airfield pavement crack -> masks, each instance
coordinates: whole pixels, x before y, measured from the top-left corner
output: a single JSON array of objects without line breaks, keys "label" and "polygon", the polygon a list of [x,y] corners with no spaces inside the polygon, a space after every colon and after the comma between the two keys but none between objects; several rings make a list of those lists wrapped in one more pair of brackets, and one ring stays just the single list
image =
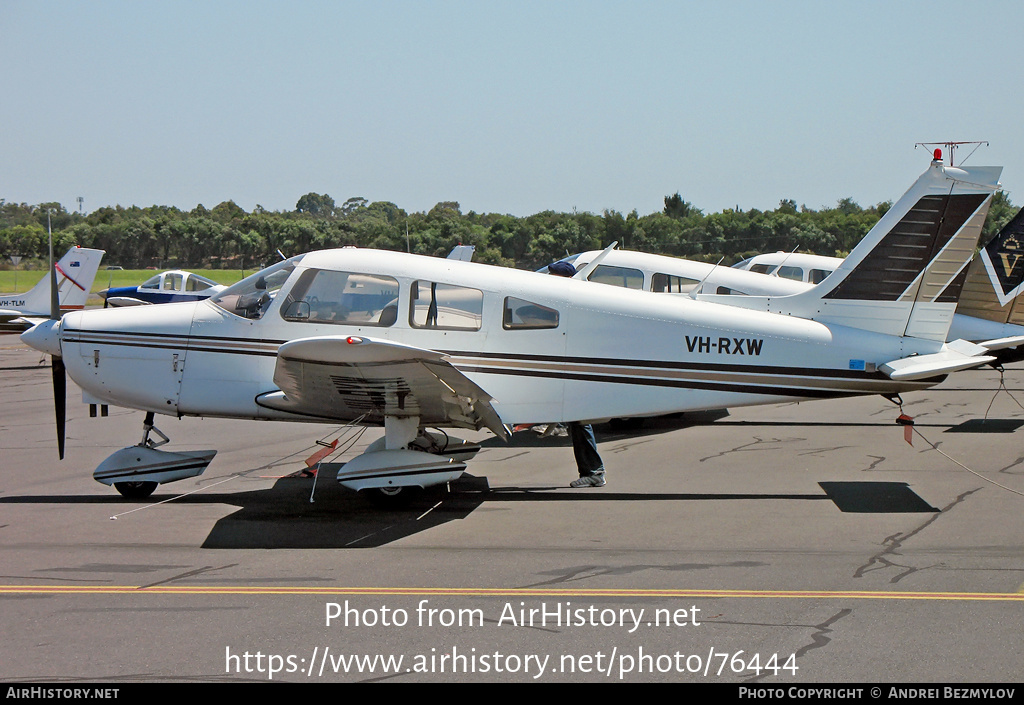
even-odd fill
[{"label": "airfield pavement crack", "polygon": [[[870,416],[886,415],[891,414],[894,410],[898,412],[900,408],[904,409],[911,407],[919,406],[926,403],[932,403],[930,398],[925,397],[920,399],[914,399],[903,402],[902,406],[895,405],[884,407],[875,412],[871,413]],[[926,412],[920,412],[914,415],[915,417],[927,415],[930,412],[924,411]]]},{"label": "airfield pavement crack", "polygon": [[[490,456],[485,459],[488,462],[504,462],[518,458],[522,456],[528,455],[529,451],[524,451],[516,453],[503,457],[496,457]],[[480,460],[475,461],[480,463]]]},{"label": "airfield pavement crack", "polygon": [[899,533],[886,537],[883,541],[884,549],[870,558],[865,564],[857,568],[852,577],[860,578],[870,573],[891,568],[902,569],[902,572],[891,578],[889,582],[894,584],[911,574],[934,567],[930,566],[920,568],[902,564],[889,558],[898,555],[905,542],[925,529],[954,507],[962,502],[970,495],[980,490],[980,487],[965,492],[958,496],[939,512],[934,514],[913,530],[905,534]]},{"label": "airfield pavement crack", "polygon": [[217,571],[238,566],[237,562],[218,567],[208,566],[189,571],[167,578],[167,579],[144,585],[139,588],[141,590],[177,581],[185,578],[192,577],[213,571]]},{"label": "airfield pavement crack", "polygon": [[[811,642],[794,652],[794,660],[798,661],[802,657],[812,650],[822,648],[827,645],[831,641],[832,625],[853,613],[853,609],[844,608],[822,623],[815,625],[794,625],[796,626],[809,627],[817,630],[811,634]],[[756,682],[770,675],[767,670],[763,673],[755,676],[743,682]]]},{"label": "airfield pavement crack", "polygon": [[531,589],[580,581],[602,576],[625,576],[652,570],[677,572],[735,567],[740,568],[759,567],[766,564],[755,561],[734,561],[721,564],[707,563],[687,563],[671,565],[642,564],[614,567],[587,565],[566,569],[550,579],[517,587],[516,589]]},{"label": "airfield pavement crack", "polygon": [[1010,472],[1011,469],[1021,464],[1024,460],[1024,456],[1020,456],[1012,463],[998,470],[997,473],[1001,474],[1003,473],[1011,475],[1016,475],[1021,474],[1016,472]]},{"label": "airfield pavement crack", "polygon": [[814,456],[819,456],[820,454],[856,447],[852,445],[840,446],[816,448],[806,450],[798,453],[797,456],[805,456],[809,455]]},{"label": "airfield pavement crack", "polygon": [[651,442],[652,439],[648,438],[638,439],[630,441],[621,442],[609,448],[609,453],[620,453],[628,450],[635,446]]},{"label": "airfield pavement crack", "polygon": [[755,436],[754,441],[740,445],[713,455],[698,459],[702,463],[708,460],[724,456],[731,453],[740,452],[778,450],[778,446],[770,444],[787,444],[796,441],[805,441],[805,438],[791,437],[793,438],[775,438],[765,439]]},{"label": "airfield pavement crack", "polygon": [[862,471],[867,472],[873,471],[876,467],[888,458],[885,456],[878,456],[868,455],[867,457],[875,459],[868,467]]},{"label": "airfield pavement crack", "polygon": [[958,412],[954,412],[954,416],[957,418],[961,418],[973,416],[971,409],[965,409],[965,407],[970,407],[971,405],[964,403],[947,402],[940,407],[940,410],[950,411],[958,407],[962,409]]}]

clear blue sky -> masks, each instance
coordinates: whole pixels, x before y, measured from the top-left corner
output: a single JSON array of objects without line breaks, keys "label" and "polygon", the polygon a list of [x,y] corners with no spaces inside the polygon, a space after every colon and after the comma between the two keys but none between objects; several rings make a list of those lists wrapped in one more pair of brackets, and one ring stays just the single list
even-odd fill
[{"label": "clear blue sky", "polygon": [[989,140],[968,163],[1001,165],[1011,201],[1024,202],[1024,133],[1021,91],[1023,4],[1016,0],[981,2],[768,2],[439,1],[315,2],[0,0],[0,199],[34,204],[55,199],[72,211],[81,195],[87,212],[104,205],[173,205],[186,209],[231,199],[245,209],[292,210],[301,194],[329,193],[339,204],[351,196],[393,201],[409,212],[427,210],[440,200],[458,200],[463,210],[528,215],[545,209],[652,213],[675,191],[708,213],[731,207],[773,209],[783,197],[816,208],[849,196],[864,206],[898,197],[927,165],[928,155],[915,141]]}]

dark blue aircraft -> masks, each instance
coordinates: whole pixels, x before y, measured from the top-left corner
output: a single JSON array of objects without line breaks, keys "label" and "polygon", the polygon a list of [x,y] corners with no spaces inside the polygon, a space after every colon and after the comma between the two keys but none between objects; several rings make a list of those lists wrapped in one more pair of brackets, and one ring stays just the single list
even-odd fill
[{"label": "dark blue aircraft", "polygon": [[171,270],[155,275],[139,286],[131,287],[115,287],[100,291],[99,295],[105,299],[105,306],[128,306],[199,300],[207,298],[221,291],[227,287],[204,277],[190,272],[178,270]]}]

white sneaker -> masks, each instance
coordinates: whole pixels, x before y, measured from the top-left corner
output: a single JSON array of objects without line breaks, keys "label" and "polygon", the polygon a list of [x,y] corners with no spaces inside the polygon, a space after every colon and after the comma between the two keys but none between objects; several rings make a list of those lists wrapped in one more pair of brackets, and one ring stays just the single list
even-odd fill
[{"label": "white sneaker", "polygon": [[603,475],[590,475],[588,476],[582,476],[571,482],[569,486],[572,488],[593,487],[601,487],[607,484]]}]

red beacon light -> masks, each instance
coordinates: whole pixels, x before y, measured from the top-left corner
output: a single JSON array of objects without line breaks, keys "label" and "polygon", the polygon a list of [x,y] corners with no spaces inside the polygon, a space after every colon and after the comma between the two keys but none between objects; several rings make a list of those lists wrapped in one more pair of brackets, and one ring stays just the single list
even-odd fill
[{"label": "red beacon light", "polygon": [[942,159],[942,150],[939,148],[934,149],[933,158],[936,161],[941,161]]},{"label": "red beacon light", "polygon": [[364,342],[362,338],[354,336],[349,336],[346,340],[347,343],[351,345],[356,345],[360,344]]}]

